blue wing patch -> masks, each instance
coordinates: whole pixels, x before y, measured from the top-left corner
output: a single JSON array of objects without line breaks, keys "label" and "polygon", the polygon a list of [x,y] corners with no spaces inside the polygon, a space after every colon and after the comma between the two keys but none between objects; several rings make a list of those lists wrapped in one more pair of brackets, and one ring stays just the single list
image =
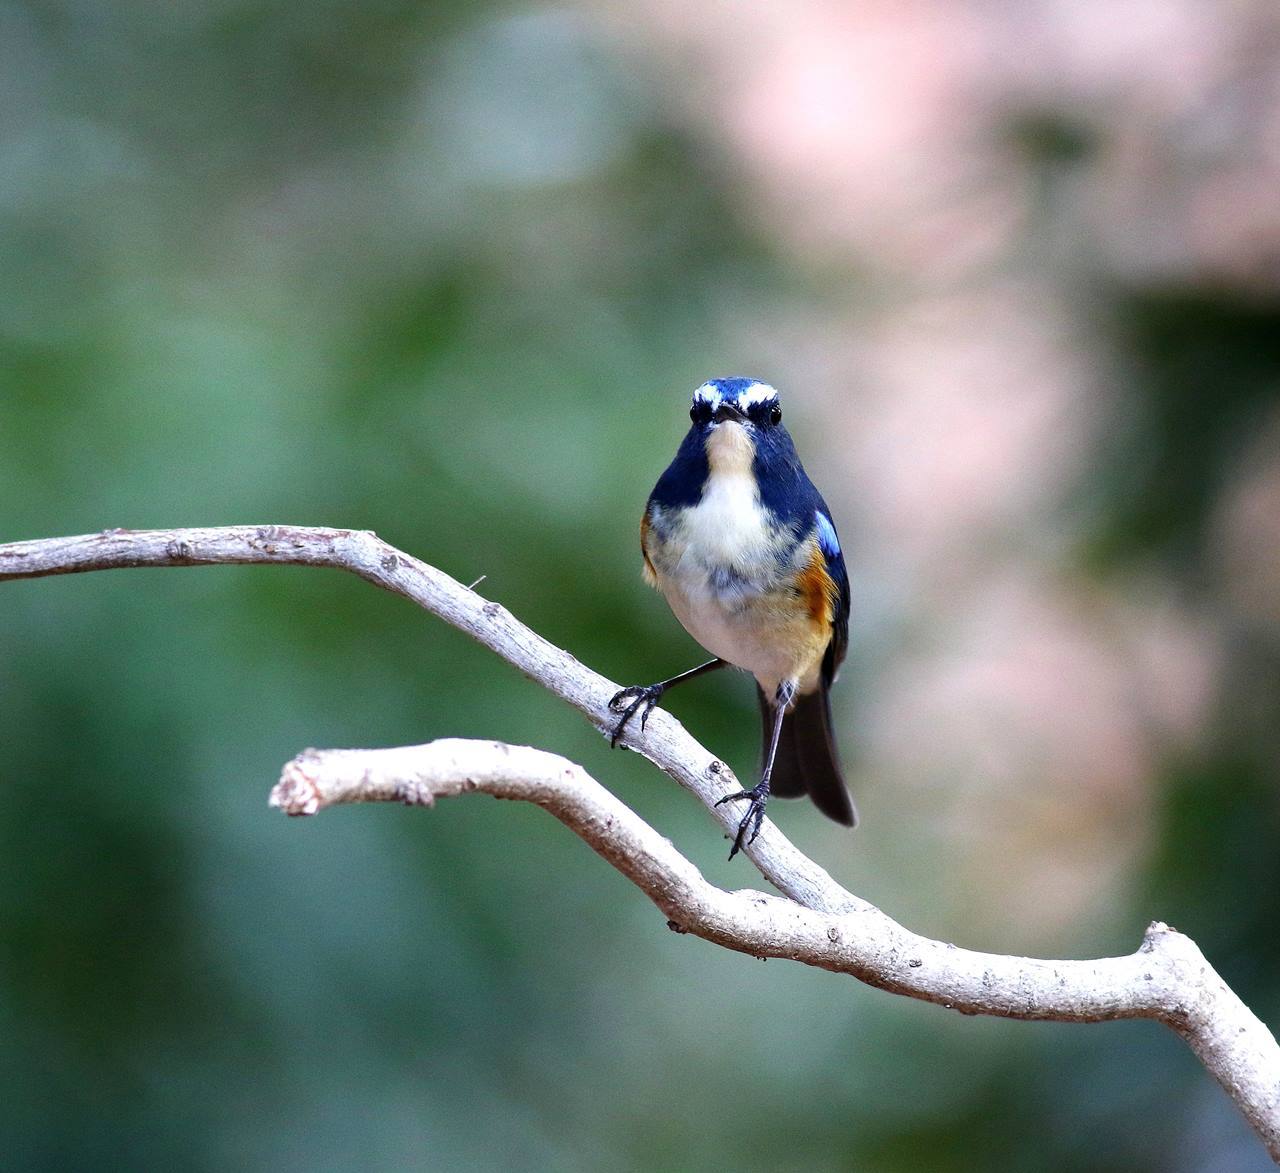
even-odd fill
[{"label": "blue wing patch", "polygon": [[832,560],[839,556],[841,552],[840,543],[833,525],[829,518],[819,509],[815,514],[818,541],[821,549],[828,560]]}]

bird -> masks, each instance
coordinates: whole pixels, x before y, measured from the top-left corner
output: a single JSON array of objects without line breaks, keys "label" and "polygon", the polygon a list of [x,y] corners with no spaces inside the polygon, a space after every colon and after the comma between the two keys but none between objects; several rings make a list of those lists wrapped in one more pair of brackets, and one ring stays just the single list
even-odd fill
[{"label": "bird", "polygon": [[693,392],[689,431],[650,494],[639,525],[644,579],[664,596],[679,623],[715,658],[666,680],[623,688],[610,699],[609,708],[620,715],[610,739],[615,748],[628,723],[639,713],[641,732],[653,709],[671,688],[728,666],[754,675],[762,723],[762,770],[756,787],[727,795],[716,803],[748,801],[729,855],[730,860],[759,835],[769,797],[809,797],[826,816],[848,827],[857,826],[857,813],[842,771],[832,726],[829,692],[847,652],[850,605],[849,581],[840,542],[827,504],[807,475],[785,426],[777,389],[755,378],[727,377],[708,380]]}]

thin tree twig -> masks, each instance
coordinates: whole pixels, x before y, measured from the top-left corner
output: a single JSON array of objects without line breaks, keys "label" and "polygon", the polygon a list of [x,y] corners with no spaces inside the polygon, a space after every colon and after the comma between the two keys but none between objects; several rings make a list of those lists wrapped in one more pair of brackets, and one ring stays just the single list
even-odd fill
[{"label": "thin tree twig", "polygon": [[[1269,1030],[1219,978],[1191,939],[1160,923],[1151,924],[1138,951],[1125,957],[1083,961],[1052,961],[975,952],[918,936],[842,888],[768,823],[749,854],[763,875],[790,899],[749,891],[727,893],[706,882],[692,862],[577,765],[543,751],[494,743],[452,740],[399,749],[307,751],[287,765],[270,801],[290,814],[308,814],[340,802],[390,801],[421,804],[472,791],[532,802],[547,809],[648,895],[675,929],[754,956],[783,957],[855,977],[874,986],[971,1014],[1078,1022],[1150,1017],[1176,1030],[1239,1107],[1274,1159],[1280,1163],[1280,1050]],[[407,598],[462,629],[587,715],[605,733],[615,720],[606,703],[618,688],[449,576],[393,548],[368,532],[281,526],[244,526],[162,531],[125,531],[0,545],[0,580],[123,567],[261,563],[315,565],[341,568]],[[709,805],[738,784],[726,766],[709,755],[670,715],[658,710],[641,737],[628,732],[624,740]],[[719,820],[729,832],[732,815]]]}]

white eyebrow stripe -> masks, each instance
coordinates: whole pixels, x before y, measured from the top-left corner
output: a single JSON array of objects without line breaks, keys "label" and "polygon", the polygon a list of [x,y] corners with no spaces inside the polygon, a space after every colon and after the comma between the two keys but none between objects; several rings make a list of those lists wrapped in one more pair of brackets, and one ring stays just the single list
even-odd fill
[{"label": "white eyebrow stripe", "polygon": [[723,398],[720,389],[708,382],[697,388],[694,393],[693,398],[695,403],[702,402],[710,405],[713,410],[721,405]]},{"label": "white eyebrow stripe", "polygon": [[762,382],[755,382],[738,395],[738,402],[741,407],[748,407],[778,399],[778,393],[774,387]]}]

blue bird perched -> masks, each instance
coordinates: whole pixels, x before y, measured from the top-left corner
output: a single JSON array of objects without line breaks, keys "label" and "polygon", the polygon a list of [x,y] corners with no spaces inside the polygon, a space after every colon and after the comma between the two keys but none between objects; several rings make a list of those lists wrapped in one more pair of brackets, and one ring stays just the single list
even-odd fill
[{"label": "blue bird perched", "polygon": [[624,688],[611,699],[610,707],[621,715],[612,737],[613,745],[638,711],[642,730],[650,712],[669,688],[728,665],[754,675],[763,723],[763,768],[755,788],[726,796],[719,801],[749,800],[729,857],[758,836],[769,796],[798,797],[807,793],[823,813],[843,825],[856,826],[857,815],[841,771],[832,729],[828,691],[846,654],[850,587],[839,541],[826,504],[806,474],[782,418],[778,394],[772,386],[751,378],[718,378],[701,385],[693,394],[690,430],[648,499],[640,529],[645,580],[662,592],[682,626],[716,658],[657,684]]}]

